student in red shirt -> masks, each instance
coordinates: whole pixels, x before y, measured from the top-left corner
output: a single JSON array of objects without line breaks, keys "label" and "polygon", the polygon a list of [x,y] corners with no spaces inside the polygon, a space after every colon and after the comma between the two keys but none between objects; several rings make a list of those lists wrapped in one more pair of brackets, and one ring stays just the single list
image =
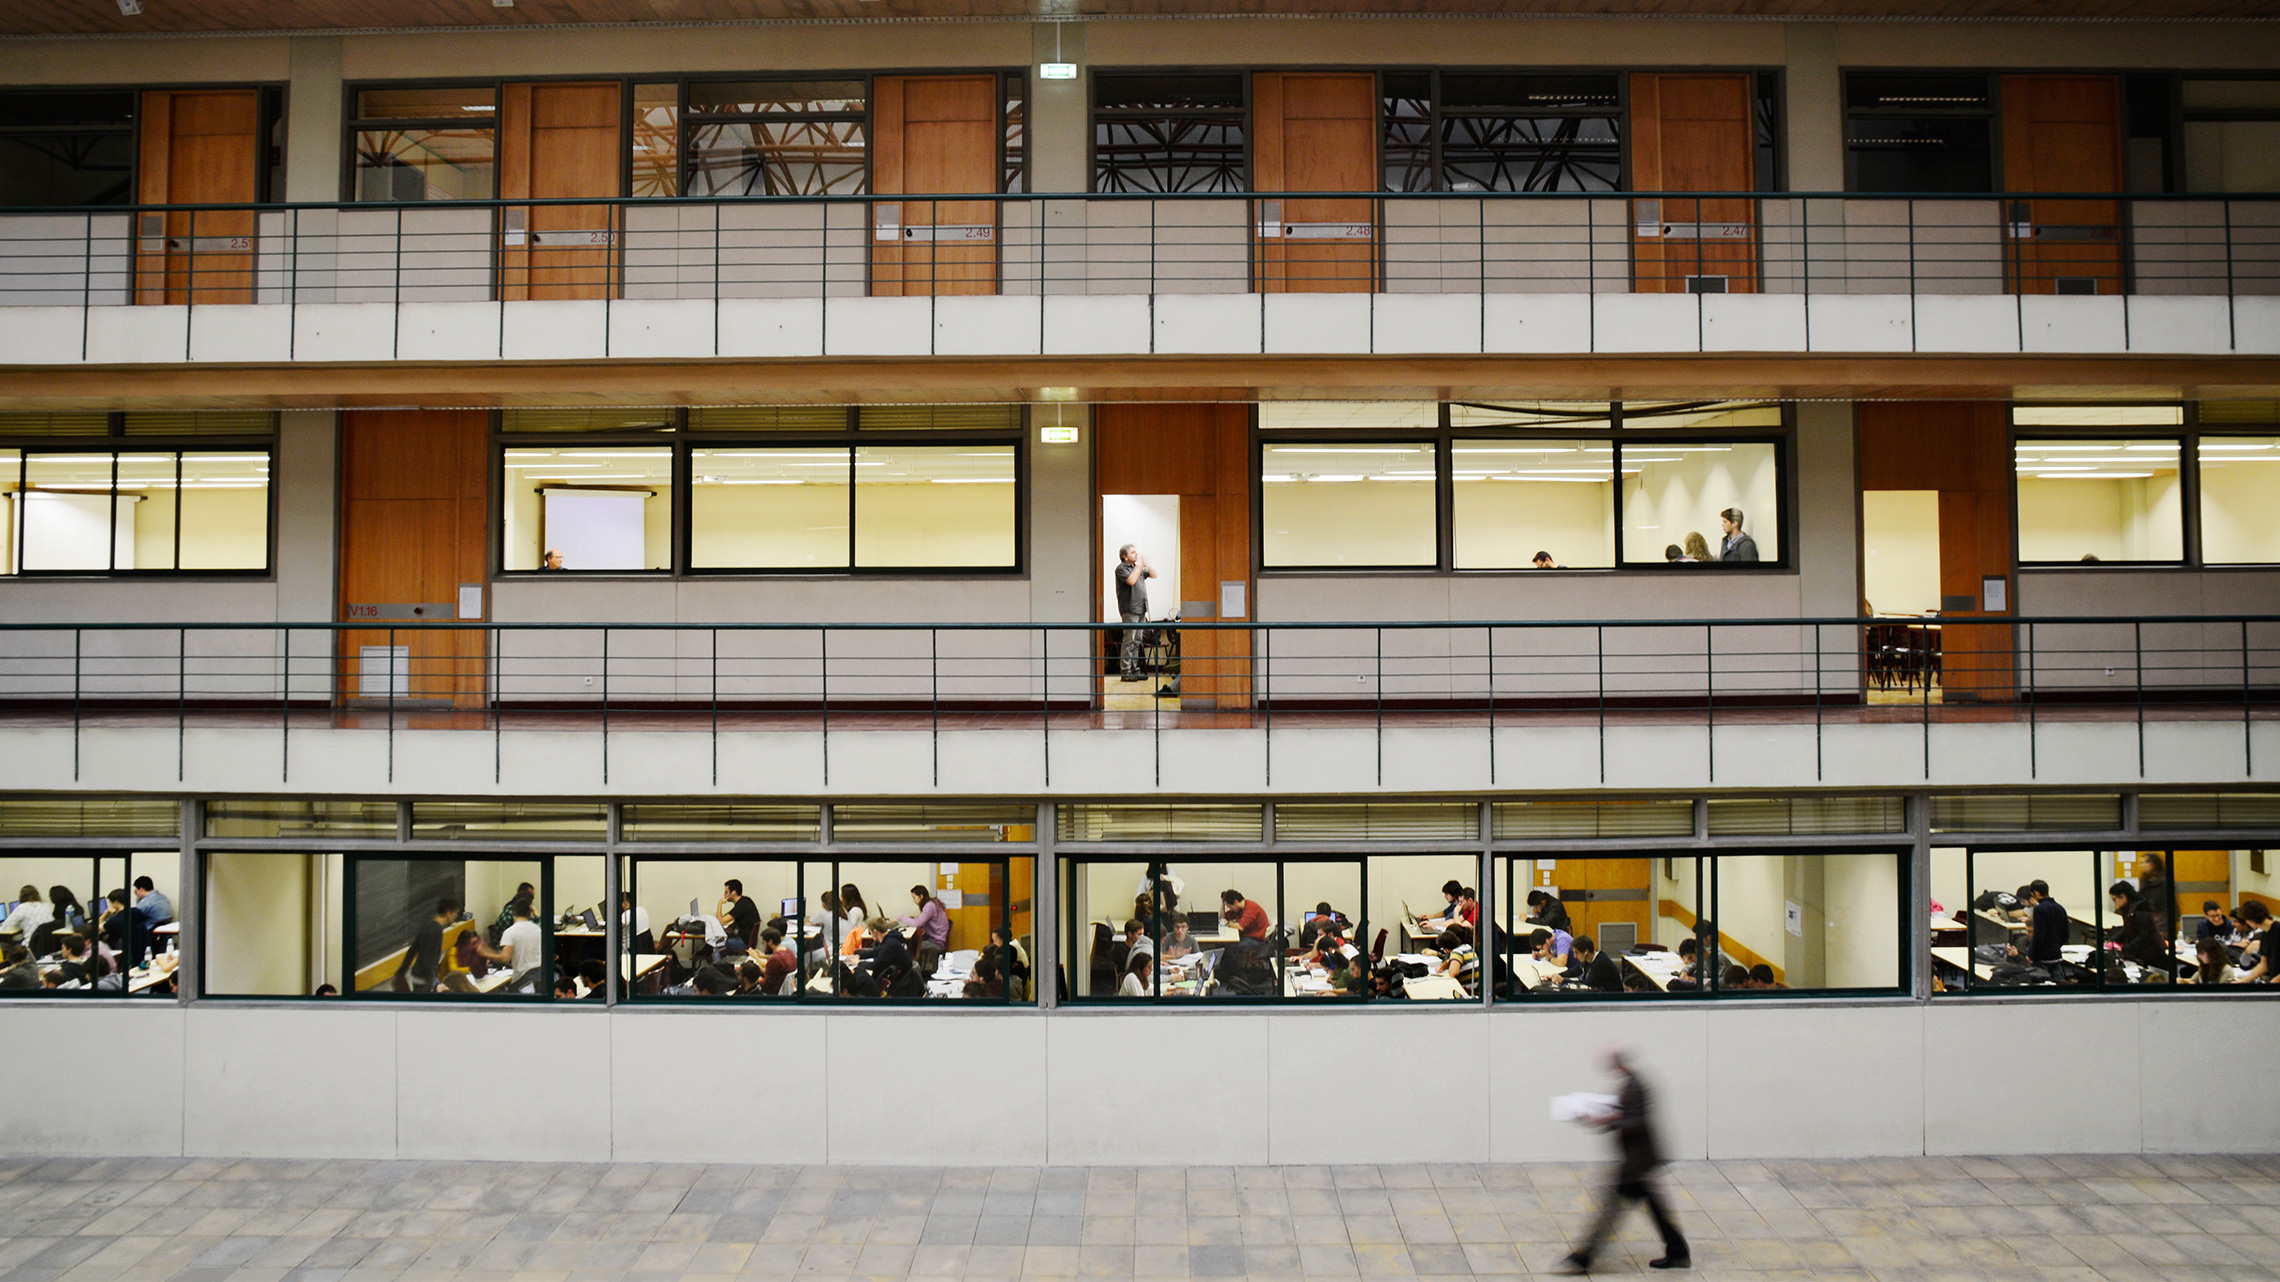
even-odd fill
[{"label": "student in red shirt", "polygon": [[1477,899],[1477,889],[1467,886],[1460,889],[1460,897],[1456,909],[1459,920],[1477,935],[1479,930],[1480,906]]},{"label": "student in red shirt", "polygon": [[1263,908],[1236,890],[1230,889],[1222,892],[1222,917],[1245,938],[1257,940],[1265,938],[1271,928],[1271,921]]},{"label": "student in red shirt", "polygon": [[798,961],[791,949],[783,946],[783,933],[771,925],[762,930],[760,937],[762,948],[767,952],[767,960],[759,980],[758,996],[777,996],[785,978],[796,973]]}]

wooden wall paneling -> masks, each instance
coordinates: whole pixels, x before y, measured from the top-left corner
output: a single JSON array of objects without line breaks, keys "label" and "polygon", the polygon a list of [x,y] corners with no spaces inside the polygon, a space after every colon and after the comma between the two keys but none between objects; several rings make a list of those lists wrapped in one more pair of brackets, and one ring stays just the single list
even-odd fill
[{"label": "wooden wall paneling", "polygon": [[[873,192],[878,196],[997,192],[1000,176],[1000,87],[995,75],[876,77],[873,82],[871,148]],[[994,201],[882,201],[875,211],[894,215],[895,239],[873,239],[873,293],[878,296],[995,294],[1001,229]]]},{"label": "wooden wall paneling", "polygon": [[[2123,185],[2123,144],[2117,76],[2014,75],[2001,78],[2001,127],[2005,191],[2119,192]],[[2084,282],[2100,296],[2123,292],[2120,209],[2118,201],[2015,201],[2006,217],[2010,237],[2012,285],[2015,292],[2045,294],[2058,293],[2059,281]]]},{"label": "wooden wall paneling", "polygon": [[[620,196],[622,189],[621,85],[612,81],[502,85],[499,115],[499,190],[501,198],[543,200]],[[502,249],[502,297],[509,299],[599,299],[615,292],[621,221],[612,205],[535,206],[506,212]]]},{"label": "wooden wall paneling", "polygon": [[[1258,73],[1253,76],[1253,188],[1260,192],[1373,191],[1378,187],[1378,103],[1374,76],[1348,73]],[[1367,292],[1377,287],[1377,232],[1374,202],[1363,199],[1283,199],[1278,234],[1258,237],[1260,288],[1272,292]]]},{"label": "wooden wall paneling", "polygon": [[[343,447],[340,591],[342,621],[357,622],[354,606],[455,604],[460,583],[488,583],[488,414],[484,411],[347,411],[343,416]],[[427,704],[445,700],[458,709],[482,708],[487,687],[485,633],[479,629],[444,630],[413,620],[393,620],[393,644],[408,648],[410,683],[406,698]],[[389,629],[360,630],[342,633],[342,698],[359,698],[361,648],[390,644]]]},{"label": "wooden wall paneling", "polygon": [[[1635,72],[1630,78],[1629,107],[1632,185],[1639,192],[1746,191],[1753,189],[1755,142],[1752,87],[1749,73],[1664,74]],[[1725,276],[1727,292],[1753,292],[1757,287],[1755,202],[1739,198],[1701,200],[1663,195],[1653,205],[1635,210],[1634,229],[1653,229],[1653,233],[1634,235],[1634,288],[1640,292],[1684,292],[1689,276]]]},{"label": "wooden wall paneling", "polygon": [[[139,115],[137,198],[143,204],[251,204],[259,196],[259,170],[263,154],[258,91],[251,89],[144,91]],[[137,231],[135,291],[136,303],[248,303],[254,301],[254,213],[248,210],[145,214]]]}]

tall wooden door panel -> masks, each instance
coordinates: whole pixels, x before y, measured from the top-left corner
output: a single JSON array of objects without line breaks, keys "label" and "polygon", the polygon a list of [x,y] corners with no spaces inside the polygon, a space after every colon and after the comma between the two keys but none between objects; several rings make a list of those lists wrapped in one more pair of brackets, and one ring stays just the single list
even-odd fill
[{"label": "tall wooden door panel", "polygon": [[[141,98],[138,144],[138,202],[144,204],[250,204],[258,200],[261,152],[259,91],[251,89],[146,91]],[[135,295],[137,304],[246,303],[254,301],[255,214],[250,210],[144,213],[137,228]]]},{"label": "tall wooden door panel", "polygon": [[[1096,418],[1096,494],[1177,494],[1180,498],[1180,577],[1183,621],[1241,621],[1219,618],[1222,584],[1240,584],[1247,614],[1255,585],[1250,582],[1249,415],[1246,406],[1210,404],[1127,404],[1099,406]],[[1248,629],[1181,630],[1180,707],[1242,708],[1251,702],[1251,634]],[[1114,549],[1105,548],[1099,573],[1105,577]]]},{"label": "tall wooden door panel", "polygon": [[343,623],[382,622],[387,627],[343,632],[341,660],[344,699],[384,700],[406,701],[480,709],[487,689],[485,633],[480,629],[438,629],[430,624],[455,620],[461,586],[486,584],[488,490],[485,473],[489,422],[484,411],[350,411],[344,414],[340,590]]},{"label": "tall wooden door panel", "polygon": [[1258,239],[1259,287],[1264,292],[1368,292],[1375,288],[1377,241],[1373,202],[1366,199],[1276,199],[1273,192],[1365,192],[1377,189],[1378,105],[1374,76],[1343,73],[1261,73],[1253,76],[1254,190],[1260,193]]},{"label": "tall wooden door panel", "polygon": [[2003,580],[2008,607],[2012,576],[2012,471],[2005,405],[1991,402],[1862,402],[1857,409],[1857,465],[1860,490],[1933,490],[1939,493],[1941,696],[1946,701],[2009,701],[2016,697],[2014,627],[1966,624],[1962,620],[2006,617],[2011,612],[1984,610],[1985,580]]},{"label": "tall wooden door panel", "polygon": [[[2004,76],[2001,85],[2004,188],[2011,192],[2117,193],[2122,187],[2122,145],[2118,80],[2111,76]],[[2119,294],[2122,290],[2120,207],[2117,201],[2015,200],[2007,213],[2013,290],[2023,293]]]},{"label": "tall wooden door panel", "polygon": [[[876,196],[996,193],[1000,175],[1000,93],[996,76],[877,77],[873,82],[872,186]],[[872,293],[879,296],[993,294],[997,287],[998,217],[995,201],[880,201],[873,206]]]},{"label": "tall wooden door panel", "polygon": [[[549,200],[618,196],[621,192],[620,88],[617,83],[506,84],[500,91],[499,198]],[[620,224],[615,207],[607,205],[535,205],[505,208],[502,214],[501,297],[507,299],[596,299],[610,296],[615,288]]]},{"label": "tall wooden door panel", "polygon": [[[1685,74],[1636,73],[1630,77],[1632,187],[1639,192],[1744,192],[1754,189],[1755,138],[1750,77],[1747,73]],[[1634,288],[1639,292],[1686,292],[1692,279],[1708,292],[1751,292],[1757,288],[1755,202],[1746,198],[1700,199],[1669,195],[1639,199],[1635,213]]]}]

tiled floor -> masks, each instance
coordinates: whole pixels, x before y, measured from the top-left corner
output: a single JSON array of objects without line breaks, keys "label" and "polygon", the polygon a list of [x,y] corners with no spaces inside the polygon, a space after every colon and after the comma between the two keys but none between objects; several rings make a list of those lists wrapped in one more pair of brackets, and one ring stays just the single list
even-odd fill
[{"label": "tiled floor", "polygon": [[[1599,1166],[1499,1166],[900,1169],[404,1162],[0,1159],[0,1279],[560,1279],[1226,1277],[1385,1278],[1503,1276],[1552,1272],[1594,1207]],[[2058,1158],[1681,1163],[1665,1177],[1702,1277],[1901,1279],[2236,1279],[2280,1277],[2280,1158]],[[1637,1212],[1599,1262],[1600,1275],[1638,1275],[1658,1248]]]}]

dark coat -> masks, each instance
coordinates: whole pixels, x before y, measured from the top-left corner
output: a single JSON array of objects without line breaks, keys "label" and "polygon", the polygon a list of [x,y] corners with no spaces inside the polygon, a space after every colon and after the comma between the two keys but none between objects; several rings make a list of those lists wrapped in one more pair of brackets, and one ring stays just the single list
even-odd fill
[{"label": "dark coat", "polygon": [[1636,1074],[1625,1067],[1617,1094],[1616,1117],[1606,1125],[1617,1141],[1620,1157],[1618,1180],[1627,1182],[1642,1179],[1665,1162],[1654,1135],[1649,1091]]}]

